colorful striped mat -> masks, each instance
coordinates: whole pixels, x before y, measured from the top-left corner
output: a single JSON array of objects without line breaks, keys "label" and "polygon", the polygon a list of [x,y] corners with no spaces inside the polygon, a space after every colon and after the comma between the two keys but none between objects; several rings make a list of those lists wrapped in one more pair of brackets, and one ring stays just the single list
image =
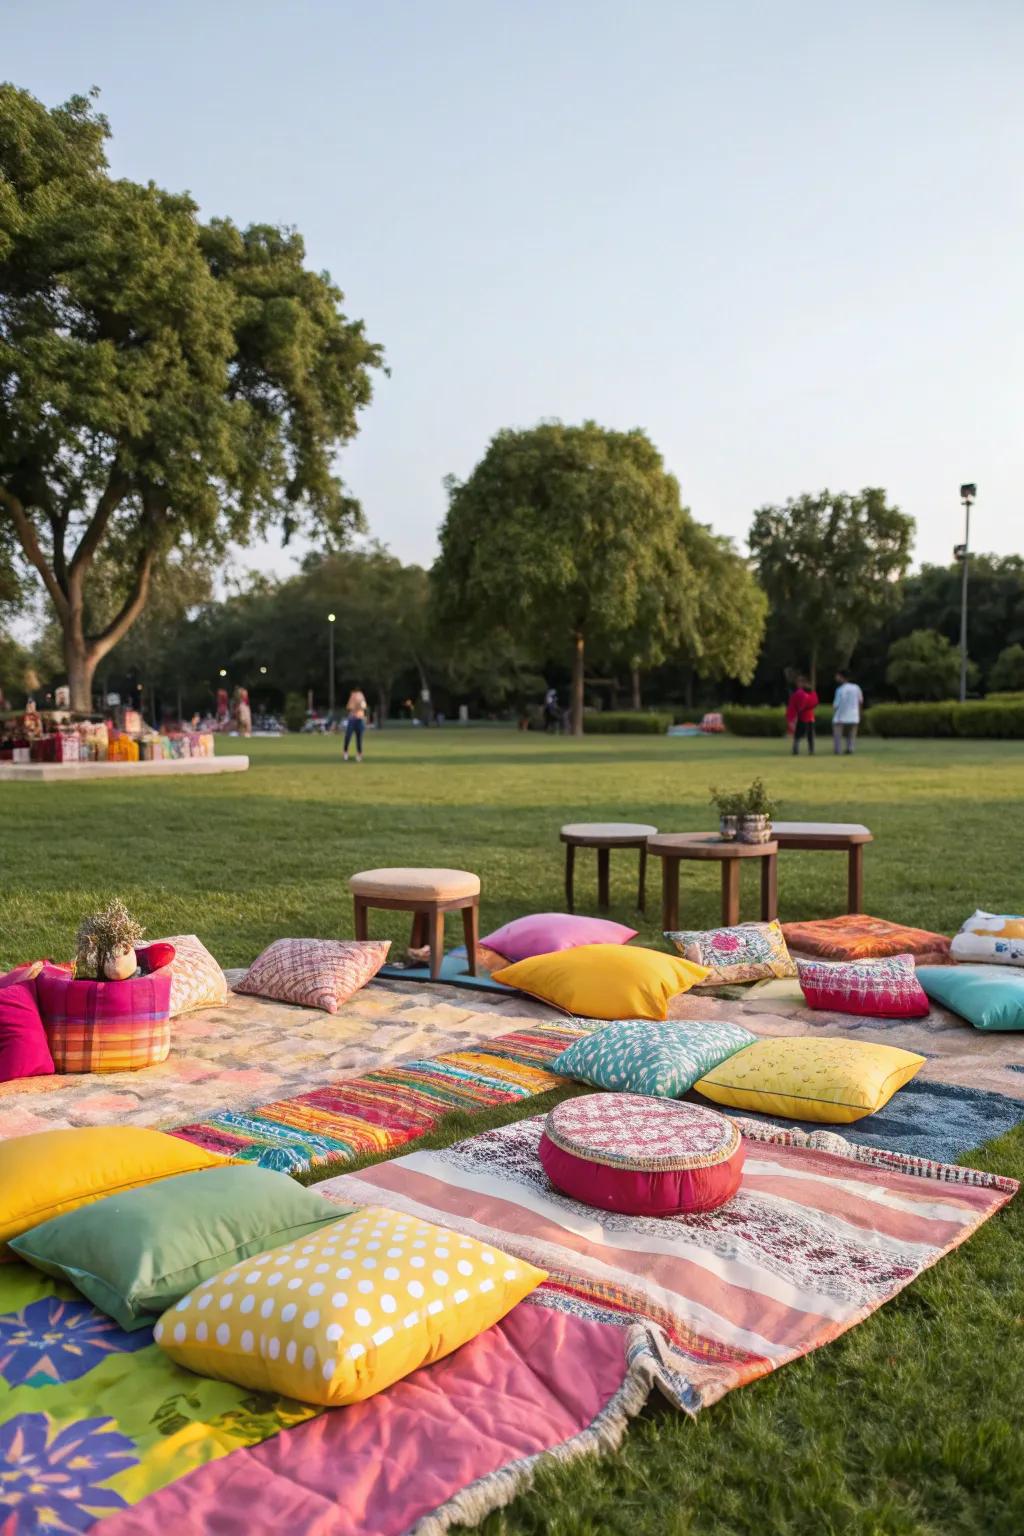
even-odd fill
[{"label": "colorful striped mat", "polygon": [[390,1150],[423,1135],[453,1110],[478,1111],[534,1097],[567,1082],[546,1069],[549,1062],[571,1043],[601,1026],[600,1022],[566,1019],[539,1022],[471,1048],[384,1068],[243,1112],[224,1111],[205,1120],[177,1128],[171,1133],[207,1149],[280,1171],[297,1172],[342,1158],[349,1160]]}]

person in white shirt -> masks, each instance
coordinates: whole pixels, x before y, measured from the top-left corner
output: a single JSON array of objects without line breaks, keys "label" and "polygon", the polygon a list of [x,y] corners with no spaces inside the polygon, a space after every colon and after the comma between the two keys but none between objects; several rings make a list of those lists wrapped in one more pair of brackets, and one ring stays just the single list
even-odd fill
[{"label": "person in white shirt", "polygon": [[841,751],[841,743],[845,743],[845,754],[853,754],[863,705],[863,694],[859,686],[843,671],[836,671],[835,680],[837,685],[833,704],[833,734],[834,754],[839,755]]}]

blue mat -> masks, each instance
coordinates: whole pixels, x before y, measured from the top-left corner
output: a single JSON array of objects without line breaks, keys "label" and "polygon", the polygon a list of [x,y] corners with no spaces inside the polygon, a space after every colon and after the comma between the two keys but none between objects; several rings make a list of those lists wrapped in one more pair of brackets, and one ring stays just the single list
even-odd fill
[{"label": "blue mat", "polygon": [[[852,1142],[951,1163],[1024,1122],[1024,1101],[981,1090],[939,1083],[913,1081],[898,1091],[883,1109],[851,1125],[824,1125],[820,1122],[792,1121],[765,1115],[748,1113],[745,1118],[795,1127],[808,1132],[819,1130],[833,1131]],[[706,1102],[693,1095],[694,1102]]]},{"label": "blue mat", "polygon": [[[473,989],[490,991],[508,995],[514,994],[518,989],[506,986],[495,981],[483,971],[475,977],[467,971],[467,955],[465,947],[460,947],[444,954],[438,982]],[[400,980],[427,982],[432,981],[429,964],[402,966],[394,964],[385,964],[378,973],[379,977]]]}]

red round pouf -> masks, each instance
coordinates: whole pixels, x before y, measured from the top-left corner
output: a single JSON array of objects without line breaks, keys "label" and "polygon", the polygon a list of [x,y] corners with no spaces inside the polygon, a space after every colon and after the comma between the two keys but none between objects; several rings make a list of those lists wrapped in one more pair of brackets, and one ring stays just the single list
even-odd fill
[{"label": "red round pouf", "polygon": [[743,1140],[733,1121],[718,1112],[696,1105],[626,1093],[598,1093],[564,1101],[548,1113],[539,1149],[540,1161],[553,1184],[570,1197],[597,1208],[637,1215],[674,1216],[715,1210],[729,1200],[740,1185],[744,1156]]}]

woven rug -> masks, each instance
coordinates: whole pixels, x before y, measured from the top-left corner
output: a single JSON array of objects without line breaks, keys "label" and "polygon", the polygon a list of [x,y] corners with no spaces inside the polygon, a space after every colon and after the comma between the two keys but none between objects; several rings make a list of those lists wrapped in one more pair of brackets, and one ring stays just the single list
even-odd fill
[{"label": "woven rug", "polygon": [[352,1160],[389,1151],[426,1133],[445,1116],[455,1111],[482,1111],[568,1086],[567,1081],[547,1070],[547,1065],[565,1048],[600,1024],[563,1017],[493,1038],[485,1044],[424,1059],[416,1059],[243,1112],[229,1111],[175,1128],[174,1134],[206,1149],[257,1163],[261,1167],[296,1173],[338,1159]]}]

